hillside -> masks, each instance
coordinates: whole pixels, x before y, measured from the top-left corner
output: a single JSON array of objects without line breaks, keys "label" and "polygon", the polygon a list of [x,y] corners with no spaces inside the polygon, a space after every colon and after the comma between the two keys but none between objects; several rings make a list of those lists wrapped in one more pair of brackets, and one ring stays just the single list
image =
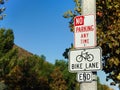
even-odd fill
[{"label": "hillside", "polygon": [[17,54],[19,59],[24,57],[25,58],[32,56],[34,55],[30,52],[22,48],[15,44],[14,43],[13,48],[14,50],[16,48],[18,52]]}]

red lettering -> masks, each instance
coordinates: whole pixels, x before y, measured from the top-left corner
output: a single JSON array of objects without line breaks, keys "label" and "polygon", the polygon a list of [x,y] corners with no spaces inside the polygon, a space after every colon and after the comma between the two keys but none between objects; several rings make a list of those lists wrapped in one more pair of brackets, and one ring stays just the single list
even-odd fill
[{"label": "red lettering", "polygon": [[74,26],[77,26],[85,24],[84,23],[84,16],[76,16],[74,19]]},{"label": "red lettering", "polygon": [[83,33],[85,34],[81,34],[81,38],[88,38],[88,33]]},{"label": "red lettering", "polygon": [[89,26],[86,26],[76,27],[75,30],[76,33],[83,32],[93,31],[94,29],[93,25]]},{"label": "red lettering", "polygon": [[89,39],[81,39],[81,44],[89,44]]}]

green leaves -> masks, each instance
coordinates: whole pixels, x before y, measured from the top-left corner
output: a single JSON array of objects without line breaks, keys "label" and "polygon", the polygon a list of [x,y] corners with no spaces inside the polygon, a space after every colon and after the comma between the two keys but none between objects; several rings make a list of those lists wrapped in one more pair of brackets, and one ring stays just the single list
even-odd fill
[{"label": "green leaves", "polygon": [[1,30],[0,28],[0,53],[6,53],[8,51],[13,47],[14,43],[14,38],[13,31],[10,29],[6,30],[2,28]]},{"label": "green leaves", "polygon": [[68,10],[68,11],[64,13],[63,17],[66,18],[70,18],[71,20],[69,22],[69,27],[71,32],[74,32],[74,27],[73,20],[74,22],[74,17],[81,14],[81,0],[74,0],[75,4],[75,7],[73,11],[72,10]]},{"label": "green leaves", "polygon": [[70,10],[68,10],[68,11],[64,13],[63,17],[65,18],[69,18],[74,16],[73,12]]},{"label": "green leaves", "polygon": [[[97,4],[97,12],[102,12],[103,16],[100,17],[97,13],[97,20],[101,20],[100,23],[97,24],[97,29],[98,45],[100,45],[102,47],[103,53],[103,58],[104,56],[103,60],[104,64],[103,62],[103,69],[108,75],[108,77],[106,78],[112,79],[116,84],[119,83],[119,77],[120,69],[119,71],[120,65],[120,19],[119,15],[120,11],[120,2],[117,0],[103,0],[102,2],[98,1]],[[112,74],[113,73],[115,74]]]},{"label": "green leaves", "polygon": [[63,78],[62,72],[61,72],[59,67],[56,67],[52,73],[51,74],[52,83],[50,84],[51,90],[67,90],[66,82]]},{"label": "green leaves", "polygon": [[4,4],[4,0],[0,0],[0,4]]},{"label": "green leaves", "polygon": [[[1,7],[0,10],[0,20],[4,20],[2,19],[7,15],[2,13],[4,12],[6,8],[5,7]],[[0,5],[3,5],[5,2],[5,0],[0,0]],[[8,0],[6,0],[6,1],[7,1]]]}]

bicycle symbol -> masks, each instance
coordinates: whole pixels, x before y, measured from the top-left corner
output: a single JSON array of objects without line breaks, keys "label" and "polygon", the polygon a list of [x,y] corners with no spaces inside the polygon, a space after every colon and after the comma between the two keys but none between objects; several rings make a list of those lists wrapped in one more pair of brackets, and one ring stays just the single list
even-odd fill
[{"label": "bicycle symbol", "polygon": [[79,62],[81,62],[83,59],[89,61],[89,62],[93,61],[94,57],[92,54],[88,54],[88,52],[82,51],[81,54],[76,57],[76,61]]}]

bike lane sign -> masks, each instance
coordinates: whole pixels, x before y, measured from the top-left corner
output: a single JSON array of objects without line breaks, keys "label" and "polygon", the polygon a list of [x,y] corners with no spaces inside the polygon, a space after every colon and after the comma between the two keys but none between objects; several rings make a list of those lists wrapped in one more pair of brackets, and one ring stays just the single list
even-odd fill
[{"label": "bike lane sign", "polygon": [[101,69],[102,65],[101,63],[102,59],[102,49],[100,47],[96,47],[96,48],[83,49],[71,50],[69,53],[69,63],[68,67],[70,72],[87,71],[96,71]]}]

